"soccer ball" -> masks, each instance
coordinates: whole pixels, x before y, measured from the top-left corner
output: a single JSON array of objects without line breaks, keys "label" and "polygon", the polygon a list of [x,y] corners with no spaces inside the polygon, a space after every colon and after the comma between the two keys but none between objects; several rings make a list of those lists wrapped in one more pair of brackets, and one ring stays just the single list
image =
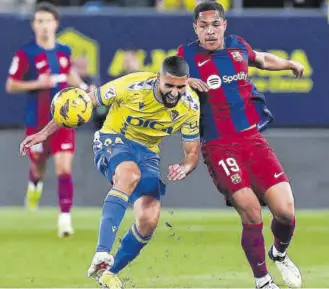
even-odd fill
[{"label": "soccer ball", "polygon": [[51,113],[53,118],[55,122],[62,126],[69,128],[73,128],[80,127],[91,119],[93,110],[93,107],[91,99],[87,92],[81,89],[72,87],[69,87],[62,90],[55,95],[52,101],[51,106]]}]

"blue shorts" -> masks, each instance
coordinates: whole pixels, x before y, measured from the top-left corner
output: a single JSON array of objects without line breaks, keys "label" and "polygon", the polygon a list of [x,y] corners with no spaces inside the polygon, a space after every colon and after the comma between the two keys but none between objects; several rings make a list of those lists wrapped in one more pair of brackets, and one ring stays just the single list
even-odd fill
[{"label": "blue shorts", "polygon": [[161,181],[160,170],[160,159],[159,155],[149,150],[147,147],[126,138],[119,134],[107,134],[96,132],[93,143],[94,159],[94,163],[98,171],[102,173],[105,177],[113,183],[113,177],[116,167],[121,163],[125,161],[132,161],[136,163],[140,170],[141,174],[141,179],[129,199],[129,203],[133,203],[139,198],[144,195],[151,196],[161,201],[161,196],[165,194],[165,184]]}]

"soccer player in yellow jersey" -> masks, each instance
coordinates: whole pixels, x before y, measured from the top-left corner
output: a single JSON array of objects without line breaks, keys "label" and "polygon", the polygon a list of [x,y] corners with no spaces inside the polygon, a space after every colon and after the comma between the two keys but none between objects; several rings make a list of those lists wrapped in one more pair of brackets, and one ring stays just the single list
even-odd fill
[{"label": "soccer player in yellow jersey", "polygon": [[[165,59],[158,75],[144,72],[130,74],[106,84],[89,94],[95,106],[102,105],[111,105],[108,115],[101,130],[95,133],[93,148],[97,170],[107,177],[113,185],[105,199],[102,214],[98,243],[95,255],[88,271],[88,275],[96,278],[103,287],[112,288],[122,288],[122,283],[116,274],[135,258],[152,237],[158,222],[160,211],[160,200],[165,191],[165,184],[161,181],[159,167],[159,144],[163,138],[180,130],[182,134],[185,157],[182,163],[169,166],[168,179],[174,181],[184,179],[196,166],[198,161],[199,141],[199,119],[200,115],[198,98],[188,85],[189,68],[184,59],[177,56],[172,56]],[[110,254],[117,232],[129,202],[133,204],[136,221],[122,239],[120,246],[114,257]],[[52,120],[42,131],[25,139],[21,145],[21,154],[24,155],[27,149],[33,145],[43,141],[60,126]]]}]

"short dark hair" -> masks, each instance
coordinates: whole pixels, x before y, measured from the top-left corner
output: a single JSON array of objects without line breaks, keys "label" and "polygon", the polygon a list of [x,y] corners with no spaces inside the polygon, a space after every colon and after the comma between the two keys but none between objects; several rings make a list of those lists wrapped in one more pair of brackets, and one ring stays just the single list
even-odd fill
[{"label": "short dark hair", "polygon": [[181,57],[177,56],[170,56],[166,58],[165,59],[162,64],[161,69],[161,73],[168,73],[174,76],[178,77],[189,76],[189,66],[187,62]]},{"label": "short dark hair", "polygon": [[214,10],[219,12],[219,16],[224,19],[225,19],[225,11],[222,5],[215,1],[208,1],[210,0],[203,2],[196,6],[194,10],[194,21],[195,21],[199,18],[200,12],[202,12]]},{"label": "short dark hair", "polygon": [[39,2],[35,7],[33,13],[33,17],[32,19],[33,21],[36,13],[41,11],[43,12],[47,12],[53,15],[56,20],[59,21],[60,18],[60,14],[56,6],[53,4],[49,2]]}]

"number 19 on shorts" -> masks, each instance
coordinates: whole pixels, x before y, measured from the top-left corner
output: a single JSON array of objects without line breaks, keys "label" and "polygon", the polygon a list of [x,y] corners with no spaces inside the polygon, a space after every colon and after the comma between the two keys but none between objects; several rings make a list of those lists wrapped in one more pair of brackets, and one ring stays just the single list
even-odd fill
[{"label": "number 19 on shorts", "polygon": [[225,172],[227,176],[230,176],[232,173],[236,173],[240,171],[240,169],[235,159],[233,158],[229,158],[221,160],[218,162],[219,166],[221,166]]}]

